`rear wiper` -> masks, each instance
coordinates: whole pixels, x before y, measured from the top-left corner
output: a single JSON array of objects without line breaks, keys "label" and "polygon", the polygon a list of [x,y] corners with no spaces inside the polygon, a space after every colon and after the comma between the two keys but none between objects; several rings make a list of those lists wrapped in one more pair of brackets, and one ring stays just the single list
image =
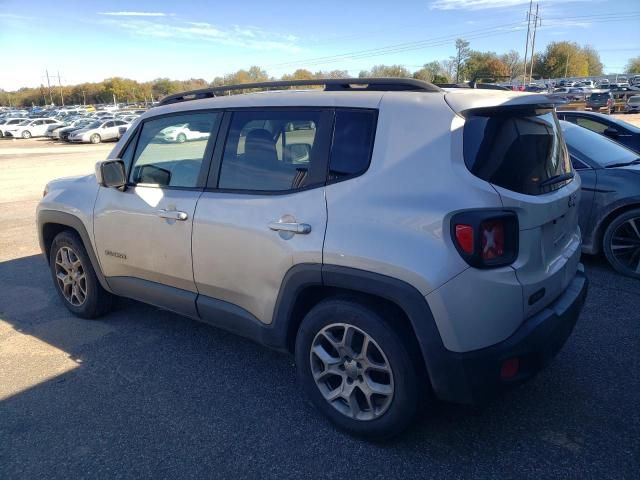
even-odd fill
[{"label": "rear wiper", "polygon": [[632,165],[640,164],[640,158],[639,158],[629,162],[623,162],[607,165],[606,164],[605,168],[611,168],[622,167]]},{"label": "rear wiper", "polygon": [[544,181],[539,184],[539,187],[543,187],[559,183],[574,178],[575,174],[574,172],[570,172],[562,174],[551,177]]}]

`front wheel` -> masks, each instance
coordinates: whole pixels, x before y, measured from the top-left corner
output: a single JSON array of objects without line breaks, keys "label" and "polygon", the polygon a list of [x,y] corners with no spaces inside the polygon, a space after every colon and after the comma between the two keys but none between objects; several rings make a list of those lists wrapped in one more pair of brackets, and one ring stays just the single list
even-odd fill
[{"label": "front wheel", "polygon": [[112,295],[101,286],[81,239],[75,233],[68,231],[63,231],[55,237],[51,245],[49,262],[52,278],[57,291],[69,311],[82,318],[95,318],[102,315],[110,310],[112,302]]},{"label": "front wheel", "polygon": [[607,228],[603,240],[603,250],[608,261],[615,270],[624,275],[631,277],[640,279],[640,209],[635,209],[626,212],[615,218]]},{"label": "front wheel", "polygon": [[21,136],[22,136],[23,139],[28,139],[32,137],[31,133],[27,130],[26,130],[24,131],[23,131]]},{"label": "front wheel", "polygon": [[182,143],[186,142],[186,135],[183,133],[181,133],[176,136],[177,143]]},{"label": "front wheel", "polygon": [[93,144],[97,144],[101,142],[101,138],[99,134],[92,134],[90,138],[90,142]]},{"label": "front wheel", "polygon": [[355,435],[377,439],[389,438],[398,434],[408,427],[416,414],[420,399],[419,376],[406,344],[394,329],[375,311],[356,301],[337,299],[320,302],[305,317],[297,335],[295,353],[299,381],[305,394],[315,406],[338,427]]}]

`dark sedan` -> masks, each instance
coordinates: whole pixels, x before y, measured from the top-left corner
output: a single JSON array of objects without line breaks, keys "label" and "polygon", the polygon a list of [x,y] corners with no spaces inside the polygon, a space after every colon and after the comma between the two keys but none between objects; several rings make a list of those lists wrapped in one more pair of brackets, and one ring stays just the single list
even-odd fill
[{"label": "dark sedan", "polygon": [[628,123],[610,116],[594,112],[576,111],[557,111],[558,119],[568,121],[607,137],[631,149],[640,154],[640,128],[634,126]]},{"label": "dark sedan", "polygon": [[611,266],[622,274],[640,279],[640,158],[638,154],[594,132],[564,121],[561,125],[574,169],[579,173],[582,181],[582,192],[579,209],[579,218],[583,239],[583,252],[590,254],[604,253]]}]

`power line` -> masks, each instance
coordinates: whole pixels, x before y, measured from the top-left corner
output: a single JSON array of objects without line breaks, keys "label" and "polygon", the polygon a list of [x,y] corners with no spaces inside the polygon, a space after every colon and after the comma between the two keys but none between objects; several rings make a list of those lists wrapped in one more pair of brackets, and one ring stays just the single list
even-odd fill
[{"label": "power line", "polygon": [[[524,26],[524,22],[520,21],[473,30],[463,33],[442,36],[421,40],[388,45],[380,47],[332,55],[309,58],[301,60],[265,65],[265,68],[280,68],[294,66],[314,66],[338,62],[344,60],[362,59],[371,57],[420,49],[430,47],[445,45],[456,38],[476,39],[513,32]],[[614,12],[609,14],[591,15],[582,15],[559,17],[550,17],[546,20],[597,20],[601,22],[620,21],[627,21],[636,17],[640,16],[640,12]],[[552,24],[548,26],[558,26]]]}]

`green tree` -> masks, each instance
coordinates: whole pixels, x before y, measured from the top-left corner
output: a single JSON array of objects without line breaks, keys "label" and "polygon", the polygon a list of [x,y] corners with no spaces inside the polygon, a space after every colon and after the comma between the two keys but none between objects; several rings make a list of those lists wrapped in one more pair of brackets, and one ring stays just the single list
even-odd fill
[{"label": "green tree", "polygon": [[544,77],[551,78],[598,75],[602,74],[603,67],[598,54],[591,46],[580,47],[576,42],[561,41],[563,42],[553,42],[548,45],[543,53],[537,56],[534,61],[534,72]]},{"label": "green tree", "polygon": [[469,47],[470,43],[460,38],[455,41],[456,55],[450,58],[455,65],[455,81],[456,83],[460,82],[460,78],[464,78],[465,73],[464,69],[464,65],[466,61],[469,57],[471,51]]},{"label": "green tree", "polygon": [[640,56],[633,58],[629,60],[627,64],[625,69],[626,73],[640,74]]},{"label": "green tree", "polygon": [[436,83],[447,83],[446,77],[442,69],[441,63],[437,61],[433,61],[426,64],[420,69],[413,73],[413,77],[417,79],[422,80],[429,82]]},{"label": "green tree", "polygon": [[401,65],[391,65],[389,66],[380,64],[375,66],[369,71],[364,70],[359,73],[359,78],[374,78],[387,77],[410,78],[411,74],[409,70]]},{"label": "green tree", "polygon": [[515,50],[510,50],[508,53],[502,54],[499,58],[503,63],[506,67],[510,80],[519,77],[523,72],[523,61],[519,53]]}]

